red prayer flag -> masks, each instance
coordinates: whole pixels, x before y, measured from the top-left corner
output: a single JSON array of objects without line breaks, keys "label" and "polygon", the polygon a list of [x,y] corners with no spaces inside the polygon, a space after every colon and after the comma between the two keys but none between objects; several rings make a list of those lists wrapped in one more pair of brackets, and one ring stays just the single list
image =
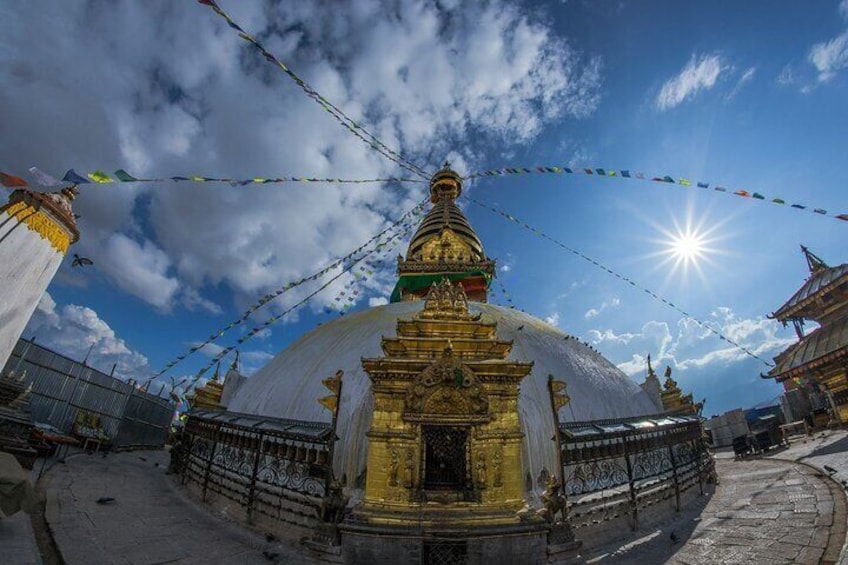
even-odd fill
[{"label": "red prayer flag", "polygon": [[842,214],[835,216],[836,218],[841,220],[848,221],[848,214]]},{"label": "red prayer flag", "polygon": [[735,191],[734,194],[737,195],[745,197],[749,197],[750,195],[747,191],[743,190],[737,190],[739,191]]},{"label": "red prayer flag", "polygon": [[29,185],[27,181],[19,177],[0,172],[0,182],[5,186],[10,188],[19,187],[25,187]]}]

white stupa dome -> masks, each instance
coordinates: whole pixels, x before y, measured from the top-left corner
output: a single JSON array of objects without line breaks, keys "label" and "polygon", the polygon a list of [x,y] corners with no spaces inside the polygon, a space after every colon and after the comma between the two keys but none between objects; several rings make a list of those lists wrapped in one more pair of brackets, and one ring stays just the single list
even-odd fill
[{"label": "white stupa dome", "polygon": [[[347,315],[318,327],[290,345],[240,387],[228,404],[227,411],[283,418],[330,422],[330,413],[316,401],[329,393],[320,382],[340,369],[344,371],[343,385],[338,421],[334,468],[337,476],[346,475],[350,486],[366,467],[367,445],[373,405],[370,379],[361,364],[361,358],[382,357],[381,337],[395,337],[397,319],[409,319],[424,306],[422,301],[394,303]],[[509,360],[534,363],[532,373],[522,381],[518,401],[523,437],[524,470],[535,480],[543,468],[550,471],[556,468],[554,431],[547,386],[548,374],[566,382],[571,403],[560,410],[560,420],[575,421],[614,418],[652,414],[658,411],[651,399],[637,384],[603,356],[550,324],[514,309],[483,303],[471,303],[470,311],[481,313],[484,322],[497,322],[497,339],[514,342]]]}]

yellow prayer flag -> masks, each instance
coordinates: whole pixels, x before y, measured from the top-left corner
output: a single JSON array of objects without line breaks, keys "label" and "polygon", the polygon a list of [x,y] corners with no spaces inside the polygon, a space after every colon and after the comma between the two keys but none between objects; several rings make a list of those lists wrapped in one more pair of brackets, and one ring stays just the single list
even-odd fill
[{"label": "yellow prayer flag", "polygon": [[319,399],[318,402],[326,408],[335,414],[337,407],[337,398],[335,395],[331,395]]},{"label": "yellow prayer flag", "polygon": [[86,174],[92,180],[97,183],[105,184],[114,182],[111,177],[101,170],[97,170]]}]

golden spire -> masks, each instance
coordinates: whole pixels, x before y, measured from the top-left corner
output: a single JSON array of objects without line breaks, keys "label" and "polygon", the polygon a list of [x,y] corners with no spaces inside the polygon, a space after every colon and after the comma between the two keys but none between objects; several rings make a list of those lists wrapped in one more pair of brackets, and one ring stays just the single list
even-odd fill
[{"label": "golden spire", "polygon": [[455,282],[460,281],[470,300],[485,302],[487,289],[495,270],[495,263],[486,257],[482,243],[455,201],[462,193],[462,178],[445,162],[443,168],[434,174],[430,181],[430,197],[433,207],[425,217],[410,242],[406,257],[399,260],[398,271],[400,277],[392,296],[392,301],[423,299],[432,283],[447,279]]}]

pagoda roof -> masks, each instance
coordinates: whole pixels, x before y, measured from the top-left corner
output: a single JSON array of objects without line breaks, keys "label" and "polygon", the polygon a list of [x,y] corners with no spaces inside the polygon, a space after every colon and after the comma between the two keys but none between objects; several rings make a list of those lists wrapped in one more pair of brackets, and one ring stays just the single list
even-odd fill
[{"label": "pagoda roof", "polygon": [[776,378],[781,381],[794,377],[806,371],[814,369],[829,363],[837,358],[848,355],[848,318],[844,318],[831,324],[819,328],[807,335],[776,358],[778,363],[768,374],[768,378]]},{"label": "pagoda roof", "polygon": [[809,313],[807,308],[815,301],[816,297],[835,288],[841,284],[848,281],[848,263],[837,266],[817,269],[788,301],[769,317],[783,321],[787,319],[802,317]]}]

